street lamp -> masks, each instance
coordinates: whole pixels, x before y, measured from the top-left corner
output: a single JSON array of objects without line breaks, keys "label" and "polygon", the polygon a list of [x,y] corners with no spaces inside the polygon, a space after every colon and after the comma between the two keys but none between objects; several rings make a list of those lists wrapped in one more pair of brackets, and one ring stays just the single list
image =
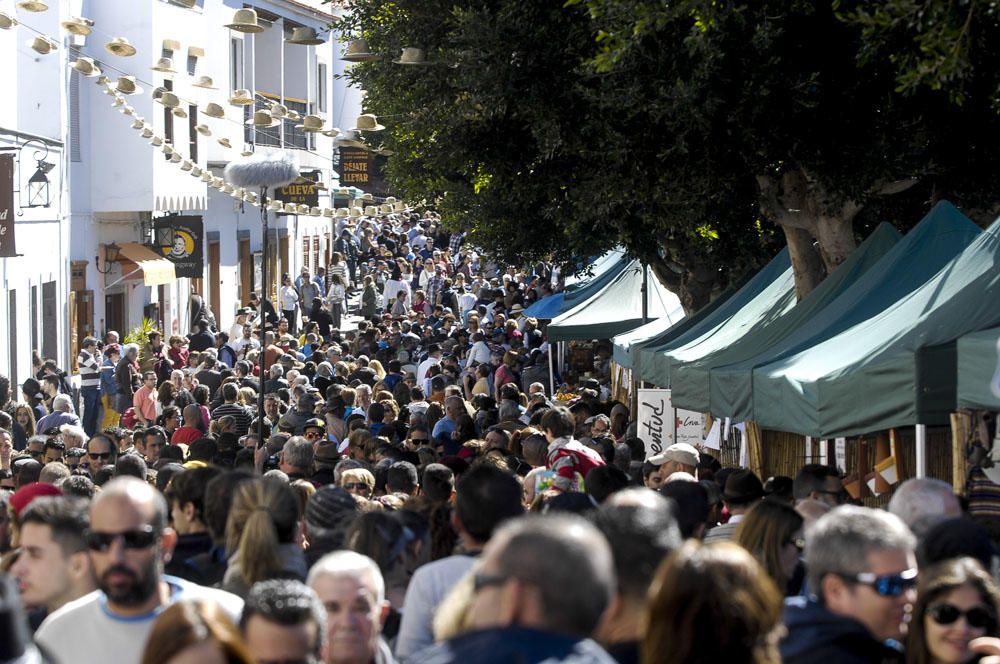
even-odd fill
[{"label": "street lamp", "polygon": [[100,268],[99,256],[95,256],[95,268],[100,274],[105,275],[110,272],[114,263],[118,260],[120,253],[120,247],[115,243],[113,242],[104,246],[105,260],[105,270]]},{"label": "street lamp", "polygon": [[28,181],[28,203],[25,207],[31,208],[38,207],[49,207],[50,203],[50,185],[47,175],[56,165],[42,160],[37,160],[37,167],[35,172]]}]

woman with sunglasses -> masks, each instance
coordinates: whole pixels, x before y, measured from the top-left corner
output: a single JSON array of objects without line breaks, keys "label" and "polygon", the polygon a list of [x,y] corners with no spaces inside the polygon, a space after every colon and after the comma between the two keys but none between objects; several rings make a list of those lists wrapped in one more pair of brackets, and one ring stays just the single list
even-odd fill
[{"label": "woman with sunglasses", "polygon": [[982,636],[998,636],[998,614],[1000,610],[1000,591],[993,579],[973,558],[964,557],[944,561],[922,572],[917,601],[910,624],[907,645],[907,662],[911,664],[962,664],[976,660],[978,655],[969,648],[969,642]]},{"label": "woman with sunglasses", "polygon": [[760,502],[748,512],[737,528],[734,541],[753,555],[786,596],[797,594],[801,586],[801,578],[793,582],[804,544],[803,533],[803,519],[791,506],[770,500],[765,500]]}]

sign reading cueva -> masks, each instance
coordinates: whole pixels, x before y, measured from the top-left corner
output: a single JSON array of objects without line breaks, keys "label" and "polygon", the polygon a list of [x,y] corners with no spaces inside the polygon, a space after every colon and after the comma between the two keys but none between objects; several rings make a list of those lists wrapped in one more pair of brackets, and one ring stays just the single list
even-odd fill
[{"label": "sign reading cueva", "polygon": [[344,186],[354,186],[363,188],[371,182],[371,154],[363,148],[340,148],[340,183]]},{"label": "sign reading cueva", "polygon": [[204,239],[203,220],[201,216],[189,216],[179,215],[154,219],[154,232],[158,243],[152,249],[174,263],[176,276],[198,278],[203,277],[203,249]]},{"label": "sign reading cueva", "polygon": [[[319,194],[316,183],[321,174],[317,171],[302,173],[299,181],[293,183],[277,189],[274,195],[275,199],[287,203],[291,203],[299,205],[307,205],[311,207],[318,207],[319,203]],[[304,180],[310,180],[306,183]]]},{"label": "sign reading cueva", "polygon": [[13,191],[14,163],[12,154],[0,155],[0,257],[12,257],[17,255],[15,244],[15,220]]}]

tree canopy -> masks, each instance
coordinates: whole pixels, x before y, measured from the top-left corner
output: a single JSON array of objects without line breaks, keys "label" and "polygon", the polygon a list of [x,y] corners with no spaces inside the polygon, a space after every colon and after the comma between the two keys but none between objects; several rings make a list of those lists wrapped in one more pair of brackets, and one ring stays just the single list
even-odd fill
[{"label": "tree canopy", "polygon": [[[898,12],[886,18],[862,2],[680,0],[668,3],[645,0],[570,0],[564,3],[511,0],[356,0],[342,28],[345,38],[364,37],[383,60],[354,64],[348,75],[367,92],[364,105],[389,126],[383,143],[394,151],[387,175],[401,196],[435,201],[448,224],[468,229],[472,241],[506,260],[568,259],[594,254],[620,242],[647,262],[690,310],[703,305],[714,291],[771,257],[783,239],[789,243],[802,295],[853,251],[857,227],[871,224],[865,214],[885,215],[894,220],[942,196],[987,210],[997,201],[993,144],[998,125],[987,81],[968,75],[973,65],[955,65],[966,74],[958,87],[941,66],[938,79],[912,78],[921,68],[921,42],[902,10],[917,0],[889,0]],[[425,49],[428,66],[405,66],[390,62],[405,46]]]}]

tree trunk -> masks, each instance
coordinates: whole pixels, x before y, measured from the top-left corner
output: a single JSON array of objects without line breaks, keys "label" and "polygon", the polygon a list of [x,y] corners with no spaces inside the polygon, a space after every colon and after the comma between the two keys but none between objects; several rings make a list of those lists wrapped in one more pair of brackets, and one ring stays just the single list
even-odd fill
[{"label": "tree trunk", "polygon": [[649,265],[653,274],[664,286],[677,295],[684,309],[686,315],[690,315],[709,303],[716,283],[717,275],[713,270],[706,268],[694,268],[679,272],[672,269],[665,260],[657,256],[649,257]]},{"label": "tree trunk", "polygon": [[781,226],[785,235],[794,276],[797,300],[801,301],[806,295],[819,285],[825,277],[824,263],[814,244],[814,239],[809,232],[801,228]]},{"label": "tree trunk", "polygon": [[853,228],[853,215],[847,217],[821,216],[816,219],[814,227],[826,273],[830,274],[854,252],[856,245]]}]

